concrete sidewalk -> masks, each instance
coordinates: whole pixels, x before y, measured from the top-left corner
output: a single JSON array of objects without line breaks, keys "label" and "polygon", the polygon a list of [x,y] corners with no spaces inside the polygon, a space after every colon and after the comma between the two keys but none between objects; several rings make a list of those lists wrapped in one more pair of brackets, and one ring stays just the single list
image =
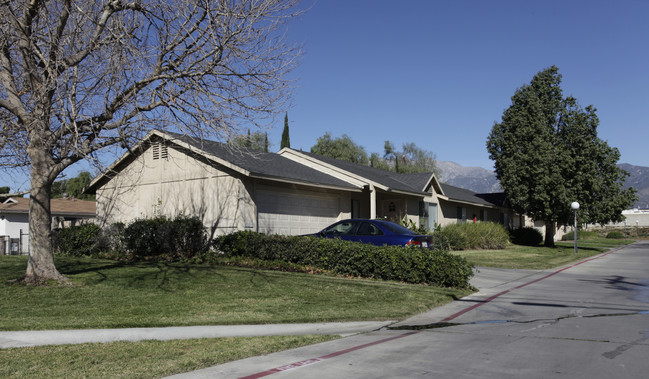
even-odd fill
[{"label": "concrete sidewalk", "polygon": [[12,331],[0,332],[0,348],[9,348],[48,345],[53,345],[124,341],[189,339],[208,338],[241,337],[284,335],[328,334],[345,336],[377,330],[394,323],[396,321],[371,321],[369,322],[351,322],[300,324],[276,324],[254,325],[170,327],[156,328],[93,329],[79,330]]},{"label": "concrete sidewalk", "polygon": [[[457,301],[399,322],[394,321],[344,322],[306,324],[277,324],[255,325],[211,326],[173,327],[159,328],[90,329],[78,330],[14,331],[0,331],[0,348],[9,348],[50,345],[115,342],[120,341],[161,340],[209,338],[286,335],[327,334],[346,336],[374,331],[390,326],[409,325],[422,325],[438,322],[444,314],[454,311],[455,307],[464,307],[466,305]],[[531,270],[515,270],[484,268],[479,268],[470,283],[481,291],[461,300],[469,301],[487,296],[492,292],[514,287],[517,282],[542,272]]]}]

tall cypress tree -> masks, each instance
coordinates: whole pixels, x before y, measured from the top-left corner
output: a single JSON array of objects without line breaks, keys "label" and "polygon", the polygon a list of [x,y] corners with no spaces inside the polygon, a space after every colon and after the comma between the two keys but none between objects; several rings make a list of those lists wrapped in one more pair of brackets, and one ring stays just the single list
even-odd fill
[{"label": "tall cypress tree", "polygon": [[251,136],[250,129],[248,129],[247,134],[247,136],[245,142],[245,147],[250,148],[252,147],[252,140]]},{"label": "tall cypress tree", "polygon": [[289,131],[288,118],[287,113],[285,113],[284,126],[281,142],[280,148],[282,149],[286,147],[290,148],[290,140]]}]

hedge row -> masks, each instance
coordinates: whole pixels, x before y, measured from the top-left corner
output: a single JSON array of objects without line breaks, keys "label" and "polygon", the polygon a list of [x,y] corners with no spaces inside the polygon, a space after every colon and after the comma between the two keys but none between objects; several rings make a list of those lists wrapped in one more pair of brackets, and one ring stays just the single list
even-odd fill
[{"label": "hedge row", "polygon": [[268,235],[245,231],[222,236],[215,240],[215,248],[227,257],[243,257],[273,261],[282,261],[322,269],[338,274],[361,277],[400,281],[411,283],[424,283],[447,287],[457,287],[464,288],[469,286],[469,280],[473,275],[472,265],[463,258],[444,251],[392,246],[379,246],[339,240],[310,237]]},{"label": "hedge row", "polygon": [[88,224],[69,227],[58,231],[54,236],[54,247],[57,254],[73,256],[94,256],[100,254],[127,259],[164,258],[174,258],[191,259],[206,252],[209,248],[209,239],[200,218],[179,216],[173,219],[163,217],[136,220],[128,225],[117,223],[103,229],[94,224]]},{"label": "hedge row", "polygon": [[446,250],[491,249],[504,249],[509,243],[509,236],[507,231],[502,225],[491,222],[484,222],[474,223],[469,222],[463,223],[453,224],[440,228],[433,233],[433,240],[436,247]]},{"label": "hedge row", "polygon": [[536,246],[540,245],[543,241],[543,237],[542,233],[538,230],[532,227],[525,227],[516,229],[510,231],[511,242],[517,245],[532,246]]}]

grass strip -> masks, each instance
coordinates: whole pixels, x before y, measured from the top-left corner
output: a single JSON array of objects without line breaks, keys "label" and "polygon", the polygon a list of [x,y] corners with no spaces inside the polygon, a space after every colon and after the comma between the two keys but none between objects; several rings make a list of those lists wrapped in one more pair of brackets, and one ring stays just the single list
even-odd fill
[{"label": "grass strip", "polygon": [[0,377],[37,378],[157,378],[196,370],[232,361],[327,341],[339,338],[336,336],[310,335],[308,336],[285,336],[183,340],[167,341],[117,342],[102,344],[87,344],[31,347],[0,350]]},{"label": "grass strip", "polygon": [[600,254],[614,248],[635,242],[631,240],[614,240],[601,238],[584,241],[578,241],[578,253],[574,255],[574,242],[558,242],[554,248],[511,245],[501,250],[475,250],[455,251],[452,253],[462,256],[476,266],[502,268],[542,270],[562,266],[566,264]]},{"label": "grass strip", "polygon": [[56,286],[34,287],[12,284],[9,280],[23,276],[26,265],[26,257],[0,256],[0,324],[0,330],[35,330],[220,325],[382,320],[401,319],[424,311],[470,293],[470,291],[374,280],[354,279],[223,266],[158,263],[128,263],[97,259],[56,257],[57,266],[75,285],[64,287]]}]

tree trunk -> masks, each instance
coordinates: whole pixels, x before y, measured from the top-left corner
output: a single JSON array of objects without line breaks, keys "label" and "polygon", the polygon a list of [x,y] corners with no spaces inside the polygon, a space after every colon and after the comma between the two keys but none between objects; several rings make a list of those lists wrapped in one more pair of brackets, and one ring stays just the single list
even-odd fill
[{"label": "tree trunk", "polygon": [[50,181],[49,168],[45,152],[35,152],[30,154],[31,162],[31,186],[29,208],[29,232],[30,246],[29,257],[24,282],[39,284],[47,280],[66,281],[65,277],[59,273],[54,263],[52,244],[51,215],[50,203],[52,179]]},{"label": "tree trunk", "polygon": [[549,247],[553,247],[555,246],[554,242],[554,238],[556,230],[556,222],[551,221],[547,221],[545,222],[546,228],[544,246]]}]

